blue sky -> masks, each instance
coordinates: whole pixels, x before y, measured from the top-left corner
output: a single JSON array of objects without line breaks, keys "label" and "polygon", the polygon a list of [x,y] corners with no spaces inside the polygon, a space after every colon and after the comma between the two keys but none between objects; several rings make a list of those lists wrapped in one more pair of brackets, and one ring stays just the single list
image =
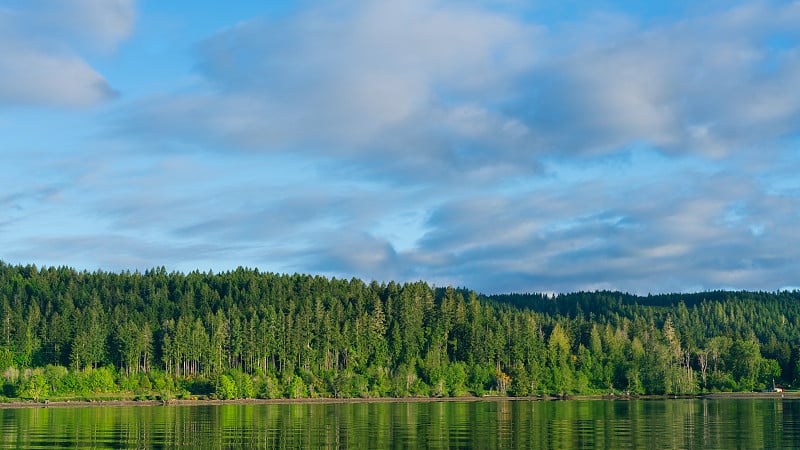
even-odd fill
[{"label": "blue sky", "polygon": [[6,0],[0,4],[0,259],[10,264],[65,265],[88,270],[142,270],[163,265],[169,270],[226,271],[243,265],[269,271],[466,286],[486,293],[612,289],[640,293],[732,289],[774,290],[799,286],[800,148],[800,2],[614,2],[482,0],[430,1],[237,2],[129,0]]}]

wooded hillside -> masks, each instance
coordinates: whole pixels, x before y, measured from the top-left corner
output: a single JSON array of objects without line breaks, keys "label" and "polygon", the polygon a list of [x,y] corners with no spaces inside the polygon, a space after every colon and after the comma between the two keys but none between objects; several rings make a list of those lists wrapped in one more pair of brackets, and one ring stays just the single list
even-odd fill
[{"label": "wooded hillside", "polygon": [[222,398],[336,396],[444,396],[496,394],[518,395],[621,392],[663,394],[763,389],[773,383],[798,383],[800,296],[798,292],[718,292],[641,296],[610,292],[583,292],[552,297],[535,294],[484,296],[463,289],[434,288],[423,282],[378,284],[305,275],[281,275],[244,269],[223,273],[169,273],[163,268],[137,273],[79,272],[72,269],[0,265],[0,366],[4,396],[27,398],[121,392],[166,396],[212,395]]}]

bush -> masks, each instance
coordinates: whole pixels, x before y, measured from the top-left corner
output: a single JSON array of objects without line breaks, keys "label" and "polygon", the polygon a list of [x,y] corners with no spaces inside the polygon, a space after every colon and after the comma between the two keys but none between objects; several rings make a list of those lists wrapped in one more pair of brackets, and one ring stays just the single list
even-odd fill
[{"label": "bush", "polygon": [[138,384],[141,389],[146,390],[151,390],[153,386],[150,377],[146,374],[143,373],[140,377],[139,379],[139,383]]},{"label": "bush", "polygon": [[417,379],[412,385],[409,393],[413,396],[422,397],[426,397],[430,395],[430,389],[428,385],[421,379]]},{"label": "bush", "polygon": [[193,396],[192,395],[188,390],[182,389],[176,393],[176,398],[181,399],[189,399]]},{"label": "bush", "polygon": [[113,367],[109,366],[105,366],[96,369],[90,370],[88,380],[88,386],[90,390],[97,393],[104,392],[117,391],[118,389],[115,383],[115,375]]},{"label": "bush", "polygon": [[86,381],[86,375],[82,372],[70,371],[62,380],[62,392],[66,393],[83,394],[88,392]]},{"label": "bush", "polygon": [[236,371],[231,373],[236,385],[237,389],[237,398],[252,398],[256,397],[256,392],[253,381],[252,377],[250,375],[240,371]]},{"label": "bush", "polygon": [[237,389],[236,384],[230,376],[224,374],[219,376],[216,386],[215,393],[218,398],[223,399],[232,399],[237,398]]},{"label": "bush", "polygon": [[307,397],[308,393],[307,389],[305,385],[300,377],[296,375],[287,377],[286,393],[289,398],[302,398]]},{"label": "bush", "polygon": [[276,378],[270,374],[266,374],[257,381],[257,394],[259,398],[270,399],[281,398],[283,393],[280,384]]},{"label": "bush", "polygon": [[467,379],[466,370],[466,364],[462,362],[456,362],[446,366],[444,372],[444,376],[448,390],[449,396],[462,396],[468,394],[465,385]]},{"label": "bush", "polygon": [[36,369],[21,382],[19,389],[19,398],[30,399],[37,401],[48,398],[50,389],[42,369]]},{"label": "bush", "polygon": [[51,393],[59,394],[64,393],[65,389],[64,382],[69,372],[66,367],[54,365],[47,365],[44,370],[44,374],[51,389]]},{"label": "bush", "polygon": [[392,387],[391,382],[387,374],[387,370],[383,368],[376,368],[378,369],[371,370],[369,376],[369,394],[373,397],[384,397],[390,395]]},{"label": "bush", "polygon": [[155,370],[150,372],[150,377],[152,378],[153,384],[154,389],[160,392],[171,392],[175,389],[174,382],[173,378],[169,375],[162,371],[157,371]]},{"label": "bush", "polygon": [[129,391],[136,392],[139,387],[139,382],[138,378],[135,374],[127,375],[120,373],[117,380],[117,384],[121,390],[125,391]]},{"label": "bush", "polygon": [[481,396],[485,394],[489,384],[493,383],[494,380],[495,368],[490,366],[475,364],[471,369],[468,381],[468,389],[473,392],[477,396]]}]

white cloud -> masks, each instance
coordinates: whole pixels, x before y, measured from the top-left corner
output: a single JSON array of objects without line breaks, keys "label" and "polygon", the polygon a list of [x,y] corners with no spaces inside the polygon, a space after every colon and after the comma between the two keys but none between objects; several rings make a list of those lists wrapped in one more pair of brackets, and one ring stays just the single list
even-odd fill
[{"label": "white cloud", "polygon": [[68,0],[56,2],[38,0],[24,3],[16,9],[0,9],[0,78],[4,79],[0,90],[0,104],[57,106],[64,107],[85,107],[113,98],[115,93],[103,76],[98,73],[81,53],[81,49],[88,51],[109,51],[132,33],[135,15],[135,2],[131,0]]},{"label": "white cloud", "polygon": [[43,11],[45,24],[57,30],[61,28],[64,34],[73,35],[81,39],[82,44],[91,48],[97,48],[101,50],[110,50],[126,39],[133,33],[136,15],[136,5],[135,0],[66,0],[54,3],[46,0],[45,2],[48,6],[53,5],[53,9]]},{"label": "white cloud", "polygon": [[0,85],[0,103],[68,106],[73,107],[83,107],[92,105],[112,97],[116,94],[104,78],[79,57],[64,55],[50,55],[25,48],[4,46],[0,41],[0,75],[4,81]]},{"label": "white cloud", "polygon": [[[519,104],[517,114],[528,116],[529,127],[546,132],[548,146],[571,153],[613,153],[632,144],[644,142],[670,153],[694,152],[714,157],[720,157],[779,139],[796,131],[800,125],[800,96],[789,86],[800,74],[797,43],[800,38],[800,15],[796,4],[787,5],[759,3],[646,28],[619,21],[617,32],[606,31],[567,36],[568,45],[564,53],[555,55],[531,73],[531,83],[547,86],[547,90]],[[554,30],[550,36],[554,46],[563,37],[560,30]]]},{"label": "white cloud", "polygon": [[476,155],[475,142],[482,148],[501,140],[505,149],[510,141],[519,141],[524,138],[525,125],[506,117],[489,103],[515,95],[515,79],[533,63],[538,29],[510,16],[458,2],[418,0],[406,2],[338,2],[300,13],[280,22],[257,19],[241,23],[201,44],[199,69],[212,89],[199,94],[164,96],[144,103],[137,115],[141,130],[192,140],[210,140],[250,149],[271,151],[298,150],[309,153],[396,161],[405,173],[449,159],[463,162]]},{"label": "white cloud", "polygon": [[[518,174],[536,173],[542,156],[579,157],[617,153],[644,143],[670,154],[696,153],[715,159],[780,140],[800,128],[800,94],[792,86],[800,74],[796,43],[800,36],[800,16],[797,5],[760,4],[730,7],[672,22],[664,20],[646,28],[636,18],[617,14],[591,14],[567,25],[540,26],[472,2],[416,0],[405,2],[337,2],[303,11],[280,22],[259,19],[243,22],[205,41],[199,48],[198,69],[204,80],[197,93],[166,95],[143,101],[134,116],[132,132],[260,151],[297,151],[318,156],[344,157],[383,176],[431,175],[430,168],[487,181],[485,174],[508,174],[507,167],[515,167]],[[772,44],[775,38],[788,39],[782,47]]]}]

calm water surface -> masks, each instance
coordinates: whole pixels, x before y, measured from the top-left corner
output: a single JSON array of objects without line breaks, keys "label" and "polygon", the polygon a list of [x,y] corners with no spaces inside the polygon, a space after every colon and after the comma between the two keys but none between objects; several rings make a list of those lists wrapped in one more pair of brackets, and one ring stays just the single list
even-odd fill
[{"label": "calm water surface", "polygon": [[209,448],[634,448],[800,448],[800,400],[780,399],[716,399],[712,400],[550,401],[506,401],[387,403],[241,405],[52,408],[0,409],[0,448],[54,448],[65,447],[118,448],[161,448],[184,447]]}]

